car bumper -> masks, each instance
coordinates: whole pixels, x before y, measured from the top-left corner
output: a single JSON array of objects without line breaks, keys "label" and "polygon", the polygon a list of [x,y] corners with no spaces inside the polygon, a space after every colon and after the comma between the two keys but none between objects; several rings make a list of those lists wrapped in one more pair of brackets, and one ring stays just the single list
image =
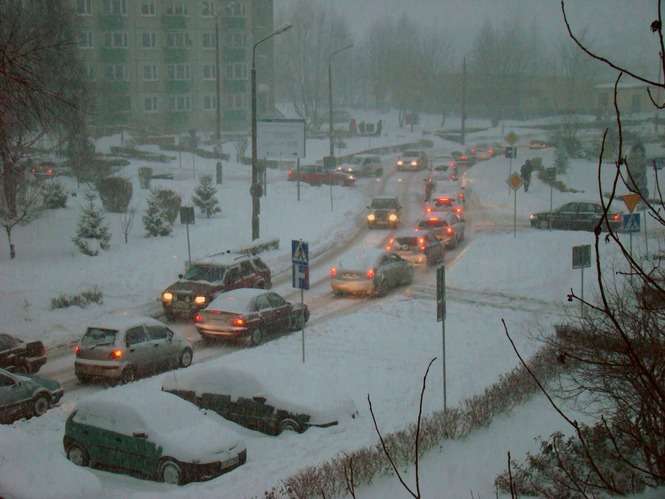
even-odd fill
[{"label": "car bumper", "polygon": [[64,393],[64,391],[61,387],[60,389],[52,391],[51,394],[51,406],[53,406],[59,403],[59,402],[62,398]]},{"label": "car bumper", "polygon": [[187,481],[207,481],[226,473],[244,464],[247,459],[247,451],[245,449],[232,458],[226,461],[221,461],[210,463],[198,464],[200,463],[188,463],[186,466]]},{"label": "car bumper", "polygon": [[396,254],[406,261],[414,265],[422,265],[427,263],[427,256],[422,253],[408,253],[396,252]]},{"label": "car bumper", "polygon": [[220,326],[205,324],[196,324],[196,328],[201,336],[210,336],[231,338],[240,337],[244,337],[251,333],[249,329],[242,327],[224,326]]},{"label": "car bumper", "polygon": [[109,378],[116,379],[121,377],[123,365],[112,361],[103,361],[80,359],[75,360],[75,374],[77,377],[82,376],[88,377]]},{"label": "car bumper", "polygon": [[167,305],[163,303],[163,308],[166,315],[171,317],[192,318],[202,307],[197,306],[192,304],[184,305],[179,306]]},{"label": "car bumper", "polygon": [[383,220],[375,219],[377,220],[371,221],[367,221],[369,227],[381,227],[392,228],[397,227],[400,223],[399,219],[395,221]]},{"label": "car bumper", "polygon": [[371,294],[375,292],[374,282],[370,280],[349,280],[331,279],[331,287],[334,292],[352,294]]}]

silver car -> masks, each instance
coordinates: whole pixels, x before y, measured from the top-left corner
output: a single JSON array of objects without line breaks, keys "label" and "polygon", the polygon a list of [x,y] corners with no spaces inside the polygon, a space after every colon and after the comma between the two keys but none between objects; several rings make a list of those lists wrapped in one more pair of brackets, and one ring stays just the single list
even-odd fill
[{"label": "silver car", "polygon": [[105,379],[127,383],[132,381],[139,375],[180,367],[185,368],[192,364],[193,352],[191,344],[183,337],[175,333],[164,324],[149,317],[126,317],[110,317],[89,327],[76,348],[75,373],[80,382],[84,383],[94,379]]},{"label": "silver car", "polygon": [[331,268],[330,273],[332,290],[337,295],[350,294],[377,295],[382,296],[391,288],[409,284],[413,281],[414,271],[413,267],[398,255],[378,249],[363,249],[343,256],[338,266]]}]

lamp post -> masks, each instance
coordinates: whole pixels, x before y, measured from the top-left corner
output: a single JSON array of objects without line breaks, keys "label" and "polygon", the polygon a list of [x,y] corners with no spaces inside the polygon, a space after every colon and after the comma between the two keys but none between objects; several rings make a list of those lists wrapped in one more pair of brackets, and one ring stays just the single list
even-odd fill
[{"label": "lamp post", "polygon": [[256,240],[260,237],[259,226],[260,198],[261,192],[259,191],[258,178],[257,153],[257,143],[256,88],[256,66],[255,62],[256,56],[256,50],[259,45],[264,42],[275,36],[284,33],[293,26],[289,24],[277,30],[255,43],[252,50],[251,81],[251,126],[252,156],[251,183],[250,192],[252,199],[252,217],[251,221],[252,235],[252,240]]},{"label": "lamp post", "polygon": [[[353,47],[353,43],[352,43],[334,51],[329,55],[328,74],[329,98],[329,135],[330,157],[335,158],[333,132],[333,105],[332,82],[332,64],[334,56],[344,51]],[[330,199],[331,211],[333,211],[333,169],[330,172]]]}]

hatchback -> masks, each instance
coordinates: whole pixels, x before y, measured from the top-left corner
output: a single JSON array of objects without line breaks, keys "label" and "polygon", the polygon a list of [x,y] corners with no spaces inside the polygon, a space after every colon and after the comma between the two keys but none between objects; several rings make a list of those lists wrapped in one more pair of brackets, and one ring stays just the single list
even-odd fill
[{"label": "hatchback", "polygon": [[392,254],[379,249],[363,249],[344,255],[340,260],[339,264],[330,270],[331,288],[336,295],[351,294],[378,295],[384,295],[389,289],[403,285],[412,284],[414,273],[413,267],[406,261],[396,254]]},{"label": "hatchback", "polygon": [[399,231],[390,238],[386,246],[386,251],[393,253],[410,263],[432,265],[443,262],[445,257],[445,248],[440,241],[428,232],[411,229]]}]

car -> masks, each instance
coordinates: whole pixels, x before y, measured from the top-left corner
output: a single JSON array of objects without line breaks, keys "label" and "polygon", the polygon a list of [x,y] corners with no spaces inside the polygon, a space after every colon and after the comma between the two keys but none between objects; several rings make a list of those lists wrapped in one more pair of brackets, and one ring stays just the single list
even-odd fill
[{"label": "car", "polygon": [[495,156],[495,151],[493,146],[485,144],[480,144],[471,147],[470,151],[470,155],[474,157],[477,160],[488,160]]},{"label": "car", "polygon": [[441,156],[433,156],[430,162],[432,166],[432,170],[437,171],[446,171],[450,168],[455,168],[456,166],[455,160],[449,155],[445,155]]},{"label": "car", "polygon": [[469,168],[476,164],[476,159],[471,155],[461,151],[453,151],[451,154],[456,164],[455,166]]},{"label": "car", "polygon": [[401,211],[402,207],[397,197],[391,197],[385,196],[373,198],[370,204],[367,208],[369,212],[367,215],[367,223],[369,228],[382,227],[394,228],[398,227],[401,222]]},{"label": "car", "polygon": [[133,382],[137,376],[178,367],[185,368],[191,365],[193,357],[193,349],[188,340],[173,331],[160,321],[149,317],[108,316],[97,321],[89,327],[75,348],[75,374],[81,384],[96,379],[125,383]]},{"label": "car", "polygon": [[429,168],[429,160],[425,152],[417,150],[405,150],[399,157],[396,162],[396,169],[399,171],[420,171]]},{"label": "car", "polygon": [[253,346],[257,346],[263,342],[266,335],[286,331],[299,331],[309,319],[309,310],[306,305],[287,301],[277,293],[259,289],[241,288],[220,295],[194,317],[195,325],[203,340],[217,339],[243,339]]},{"label": "car", "polygon": [[306,165],[301,167],[299,172],[295,169],[288,169],[288,181],[294,181],[299,180],[314,186],[323,185],[337,185],[349,187],[354,186],[356,181],[356,177],[341,171],[325,169],[323,165]]},{"label": "car", "polygon": [[333,293],[338,296],[348,294],[355,295],[382,296],[386,294],[389,289],[413,283],[414,270],[412,266],[398,255],[380,249],[364,248],[346,254],[341,258],[338,264],[330,269],[330,282]]},{"label": "car", "polygon": [[173,320],[179,317],[192,319],[199,310],[203,308],[222,292],[240,288],[251,288],[270,289],[272,285],[271,280],[272,276],[269,268],[260,257],[252,255],[229,253],[225,253],[192,262],[184,273],[179,275],[179,280],[167,287],[161,294],[161,300],[164,311],[168,320]]},{"label": "car", "polygon": [[443,244],[431,234],[425,231],[419,231],[415,229],[402,229],[394,234],[389,240],[386,246],[386,251],[396,254],[408,262],[416,265],[421,264],[425,264],[429,266],[443,262],[445,257],[445,248]]},{"label": "car", "polygon": [[[544,229],[549,228],[550,222],[553,229],[581,230],[593,231],[595,227],[600,221],[603,214],[603,209],[601,203],[591,202],[569,202],[550,212],[545,212],[533,213],[529,215],[530,225],[537,228]],[[622,218],[621,213],[611,212],[608,215],[608,222],[613,231],[620,231],[622,227]],[[602,229],[607,230],[606,224],[603,224]]]},{"label": "car", "polygon": [[546,149],[552,147],[552,145],[544,141],[536,139],[533,139],[529,141],[529,149],[536,150]]},{"label": "car", "polygon": [[464,234],[465,226],[464,222],[455,215],[451,213],[438,213],[426,217],[418,221],[417,226],[418,230],[426,231],[430,232],[433,236],[444,244],[446,248],[455,249],[464,239]]},{"label": "car", "polygon": [[27,343],[11,335],[4,333],[0,333],[0,367],[12,372],[19,373],[28,373],[32,374],[37,373],[47,360],[47,354],[46,349],[41,341],[33,341]]},{"label": "car", "polygon": [[337,171],[358,177],[381,177],[383,174],[383,165],[381,157],[377,155],[355,155],[337,167]]},{"label": "car", "polygon": [[38,417],[46,413],[48,409],[56,405],[63,396],[63,389],[57,381],[36,375],[12,373],[4,369],[0,369],[0,423],[9,424],[23,417]]},{"label": "car", "polygon": [[217,364],[201,366],[175,378],[165,377],[161,390],[178,396],[204,410],[210,410],[231,421],[252,430],[275,436],[287,431],[302,433],[312,427],[325,428],[342,424],[349,419],[355,419],[358,413],[353,401],[336,387],[332,375],[316,374],[304,366],[281,366],[277,363],[270,363],[269,367],[257,370],[250,365],[237,365],[232,367]]},{"label": "car", "polygon": [[30,171],[35,178],[40,178],[44,179],[51,178],[55,177],[58,173],[58,168],[56,164],[52,161],[42,160],[33,163]]},{"label": "car", "polygon": [[431,201],[425,205],[425,213],[428,215],[436,215],[437,212],[450,213],[454,213],[459,219],[464,219],[464,207],[459,202],[458,194],[463,191],[459,191],[456,193],[452,192],[449,194],[438,193],[432,196]]},{"label": "car", "polygon": [[247,458],[247,450],[242,440],[231,424],[215,415],[205,415],[197,408],[175,396],[161,391],[143,390],[129,393],[117,394],[100,393],[79,402],[66,421],[63,442],[64,451],[70,461],[79,466],[90,466],[152,479],[174,485],[181,485],[194,481],[209,480],[243,465]]}]

